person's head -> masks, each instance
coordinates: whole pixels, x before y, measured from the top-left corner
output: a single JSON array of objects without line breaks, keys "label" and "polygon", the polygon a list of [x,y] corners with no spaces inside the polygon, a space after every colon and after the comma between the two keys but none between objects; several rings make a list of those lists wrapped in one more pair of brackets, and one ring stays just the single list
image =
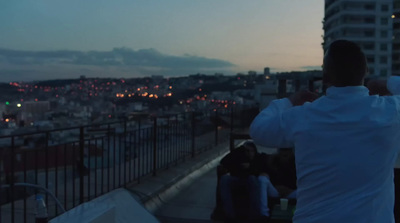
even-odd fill
[{"label": "person's head", "polygon": [[358,45],[353,42],[346,40],[339,40],[332,42],[329,47],[325,54],[323,64],[323,75],[324,83],[328,86],[342,87],[349,86],[359,86],[364,84],[364,78],[368,72],[368,68],[365,56],[361,49]]},{"label": "person's head", "polygon": [[246,156],[251,160],[253,160],[257,153],[257,148],[255,144],[251,141],[247,141],[242,145],[245,151]]}]

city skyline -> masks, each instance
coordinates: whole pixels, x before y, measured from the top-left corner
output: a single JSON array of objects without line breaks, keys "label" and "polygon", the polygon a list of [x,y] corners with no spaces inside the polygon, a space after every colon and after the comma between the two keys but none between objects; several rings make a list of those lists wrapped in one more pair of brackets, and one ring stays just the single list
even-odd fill
[{"label": "city skyline", "polygon": [[[238,1],[193,1],[189,3],[181,0],[173,0],[166,2],[128,1],[122,0],[114,2],[105,1],[79,1],[57,2],[43,0],[33,2],[27,1],[3,2],[0,11],[0,66],[0,82],[41,79],[55,79],[76,78],[80,75],[91,77],[133,77],[154,75],[179,76],[195,73],[213,74],[217,72],[232,75],[240,72],[245,73],[250,70],[261,72],[264,67],[270,67],[272,72],[319,69],[322,63],[322,37],[323,1],[314,0],[296,1],[283,0],[242,2]],[[122,64],[109,63],[99,64],[101,60],[110,62],[110,57],[113,62],[123,60]],[[59,51],[69,52],[60,57]],[[94,57],[97,61],[87,60]],[[143,56],[148,58],[140,60]]]}]

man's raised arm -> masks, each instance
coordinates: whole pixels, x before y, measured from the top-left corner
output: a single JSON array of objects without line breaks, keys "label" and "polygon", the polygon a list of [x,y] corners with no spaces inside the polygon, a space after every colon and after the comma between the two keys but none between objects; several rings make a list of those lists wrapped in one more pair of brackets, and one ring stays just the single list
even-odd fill
[{"label": "man's raised arm", "polygon": [[400,95],[400,76],[391,76],[387,81],[387,89],[394,95]]},{"label": "man's raised arm", "polygon": [[288,128],[289,126],[285,126],[291,123],[286,123],[282,118],[282,113],[287,110],[294,106],[298,106],[302,105],[306,102],[310,102],[316,99],[319,96],[315,94],[308,91],[301,91],[292,95],[291,97],[272,101],[268,107],[261,111],[253,121],[250,127],[250,135],[256,144],[269,147],[294,147],[292,140],[288,140]]}]

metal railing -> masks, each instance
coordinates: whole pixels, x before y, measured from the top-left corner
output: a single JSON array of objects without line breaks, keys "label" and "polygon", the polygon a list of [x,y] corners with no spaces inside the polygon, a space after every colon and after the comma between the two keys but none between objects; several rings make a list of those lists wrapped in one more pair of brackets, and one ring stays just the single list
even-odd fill
[{"label": "metal railing", "polygon": [[[34,184],[48,189],[60,202],[67,211],[83,203],[105,194],[112,190],[140,182],[141,178],[152,175],[156,176],[158,171],[165,169],[184,161],[229,139],[230,133],[236,128],[248,125],[256,113],[249,110],[235,110],[215,110],[208,113],[186,113],[157,117],[146,116],[134,117],[129,120],[44,131],[0,137],[0,188],[2,188],[0,195],[0,222],[34,222],[35,216],[35,211],[32,205],[36,193],[35,189],[20,187],[21,183]],[[53,218],[62,213],[58,205],[46,195],[45,200],[48,208],[49,218]]]}]

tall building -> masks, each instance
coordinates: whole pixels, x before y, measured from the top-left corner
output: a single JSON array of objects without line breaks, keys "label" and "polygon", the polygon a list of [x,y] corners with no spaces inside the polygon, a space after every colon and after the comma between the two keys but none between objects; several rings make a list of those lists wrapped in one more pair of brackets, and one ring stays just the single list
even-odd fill
[{"label": "tall building", "polygon": [[363,50],[367,58],[370,74],[385,77],[392,75],[392,57],[393,21],[392,17],[393,11],[393,0],[325,0],[325,15],[323,23],[324,35],[324,40],[322,44],[325,52],[331,42],[338,39],[344,39],[352,41],[358,44]]},{"label": "tall building", "polygon": [[400,0],[394,0],[393,9],[393,13],[392,17],[393,21],[393,51],[392,64],[393,62],[392,71],[392,75],[400,75]]}]

